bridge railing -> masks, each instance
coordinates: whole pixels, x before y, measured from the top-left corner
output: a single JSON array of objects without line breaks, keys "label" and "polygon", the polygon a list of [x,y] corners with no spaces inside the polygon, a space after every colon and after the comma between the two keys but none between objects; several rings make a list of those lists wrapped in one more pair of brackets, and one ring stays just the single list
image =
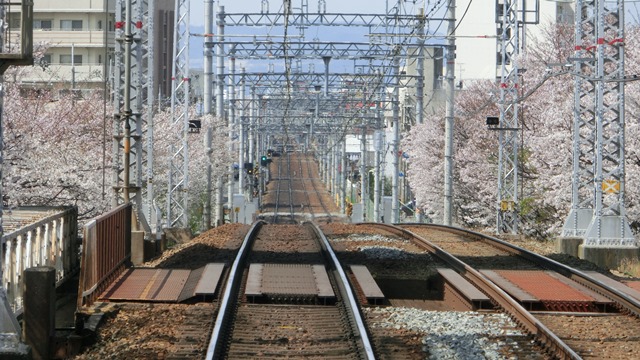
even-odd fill
[{"label": "bridge railing", "polygon": [[130,260],[131,254],[131,233],[132,205],[128,203],[120,206],[103,215],[96,218],[85,225],[83,238],[78,300],[78,310],[91,305],[106,288],[114,278],[120,275]]},{"label": "bridge railing", "polygon": [[[4,257],[2,273],[8,301],[14,313],[18,314],[22,312],[23,298],[23,274],[24,270],[31,267],[44,266],[54,267],[56,271],[56,282],[60,283],[78,269],[77,218],[77,209],[73,207],[63,208],[22,208],[6,213],[4,217],[10,222],[13,214],[18,217],[28,214],[22,221],[27,224],[2,236],[3,251]],[[31,214],[36,219],[39,214],[52,210],[57,212],[29,224],[28,218]]]}]

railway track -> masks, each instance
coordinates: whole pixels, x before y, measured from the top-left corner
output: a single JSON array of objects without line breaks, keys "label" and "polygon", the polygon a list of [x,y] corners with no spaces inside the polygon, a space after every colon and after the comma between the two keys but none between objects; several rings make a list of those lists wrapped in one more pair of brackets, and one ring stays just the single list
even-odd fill
[{"label": "railway track", "polygon": [[406,226],[402,229],[379,224],[369,224],[424,244],[435,254],[440,254],[450,265],[487,294],[500,296],[495,298],[499,307],[506,311],[559,358],[611,358],[626,359],[632,353],[640,353],[640,344],[635,340],[640,329],[640,300],[611,285],[601,274],[582,272],[500,240],[465,230],[435,225]]},{"label": "railway track", "polygon": [[[285,152],[278,162],[278,172],[276,192],[273,215],[271,219],[271,223],[296,223],[293,205],[292,184],[290,168],[290,156],[288,152]],[[289,219],[287,219],[279,212],[283,206],[288,207],[288,214]],[[287,194],[288,200],[283,203],[282,193],[283,182],[286,182],[286,189],[283,191]],[[285,175],[282,170],[283,163],[286,163],[287,170]],[[282,161],[282,157],[286,158],[286,161]],[[282,177],[286,175],[286,179]]]},{"label": "railway track", "polygon": [[[322,227],[330,238],[333,247],[343,263],[349,265],[352,282],[356,284],[358,296],[365,309],[365,314],[375,348],[384,359],[421,358],[453,358],[454,354],[464,353],[473,358],[495,358],[551,359],[535,342],[535,337],[520,330],[517,324],[496,310],[489,295],[480,300],[460,300],[458,292],[445,284],[440,273],[456,268],[452,264],[434,253],[421,243],[410,240],[409,236],[393,228],[368,224],[357,225],[337,224],[327,224]],[[369,290],[364,289],[353,270],[353,266],[366,266],[384,296],[379,298]],[[492,353],[477,344],[496,344]],[[461,324],[476,324],[467,326]]]},{"label": "railway track", "polygon": [[[559,302],[546,304],[522,303],[507,290],[488,280],[484,270],[502,271],[498,265],[521,271],[537,271],[532,260],[521,261],[509,252],[510,244],[498,242],[496,246],[486,247],[478,234],[443,228],[418,227],[412,230],[435,231],[423,236],[440,241],[442,248],[425,241],[417,241],[407,230],[376,224],[355,225],[333,223],[323,225],[325,232],[332,236],[331,245],[343,266],[333,267],[327,264],[310,225],[263,225],[253,228],[250,236],[228,233],[228,240],[219,242],[220,234],[209,234],[209,239],[167,258],[156,266],[166,269],[198,269],[213,262],[227,263],[217,291],[181,304],[116,304],[119,310],[108,318],[105,330],[100,333],[101,342],[111,341],[111,350],[92,350],[96,358],[105,358],[112,351],[117,351],[118,358],[201,358],[212,349],[224,349],[225,353],[214,358],[316,357],[361,358],[365,346],[354,343],[360,337],[350,332],[352,315],[340,307],[345,298],[318,294],[319,286],[309,288],[315,265],[323,265],[333,293],[340,294],[334,274],[348,279],[354,291],[351,302],[360,304],[362,330],[358,334],[370,334],[370,347],[380,359],[422,359],[426,356],[437,358],[445,349],[492,358],[550,359],[555,358],[632,358],[637,350],[637,322],[631,308],[626,310],[610,301],[598,311],[556,311],[551,306],[568,306]],[[453,270],[482,291],[487,300],[481,304],[457,298],[459,288],[446,282],[442,276],[443,269]],[[372,298],[354,271],[353,266],[366,266],[384,297]],[[258,283],[267,285],[256,292],[255,269],[255,264],[262,264],[262,277]],[[163,293],[149,283],[144,294]],[[227,340],[218,337],[208,338],[209,334],[230,334]],[[444,246],[468,264],[444,252]],[[497,349],[491,350],[477,344],[493,344]],[[213,314],[228,314],[221,320],[213,318]],[[231,258],[244,251],[244,258],[239,255],[230,267]],[[204,244],[214,242],[219,245],[209,248]],[[467,325],[473,320],[480,325]],[[511,249],[520,255],[521,249]]]},{"label": "railway track", "polygon": [[[305,158],[306,166],[303,166],[303,161],[301,156],[297,156],[299,162],[299,166],[301,177],[302,191],[304,192],[307,203],[305,207],[309,212],[312,221],[318,221],[320,220],[328,222],[332,222],[332,216],[321,196],[320,192],[317,188],[316,181],[317,177],[314,177],[311,166],[309,164],[309,158]],[[312,190],[315,197],[314,201],[311,200],[311,196],[309,194],[309,190],[305,184],[307,181],[311,183]],[[319,206],[323,211],[317,214],[315,209]],[[305,167],[307,178],[304,178],[305,174]]]},{"label": "railway track", "polygon": [[[495,344],[498,357],[537,359],[564,358],[611,358],[628,359],[638,352],[638,301],[620,290],[608,289],[603,279],[593,281],[593,277],[497,240],[473,232],[438,226],[410,226],[409,230],[380,224],[347,225],[334,222],[323,226],[342,230],[342,235],[331,239],[332,246],[321,245],[324,235],[312,225],[277,225],[255,224],[241,243],[238,235],[223,247],[209,248],[204,242],[159,267],[175,270],[188,268],[195,271],[213,262],[226,263],[217,291],[174,305],[133,305],[133,311],[123,304],[124,320],[106,337],[115,338],[133,324],[134,312],[139,315],[136,326],[151,322],[160,324],[148,331],[139,331],[128,337],[131,347],[119,353],[124,358],[148,358],[154,354],[166,358],[202,357],[206,352],[208,358],[374,358],[395,359],[420,359],[427,355],[437,358],[441,347],[448,348],[454,337],[456,343],[468,341],[457,333],[434,336],[443,328],[457,328],[469,318],[481,319],[481,328],[492,328],[494,332],[482,335],[484,342]],[[329,214],[313,182],[313,173],[308,160],[287,154],[278,163],[278,184],[272,188],[272,206],[289,207],[291,219],[300,219],[294,205],[303,203],[316,220],[321,217],[306,180],[310,180],[322,208]],[[516,276],[528,272],[539,273],[547,287],[556,290],[571,283],[579,284],[573,294],[592,296],[593,301],[579,298],[535,300],[504,286],[505,279],[518,283]],[[457,274],[487,300],[464,299],[458,287],[442,274]],[[374,297],[355,269],[368,268],[374,285],[381,289],[382,296]],[[155,292],[154,277],[135,302]],[[464,346],[486,357],[486,348],[478,349],[475,340]],[[342,305],[360,305],[360,310],[349,310]],[[358,341],[366,335],[371,336],[368,345]],[[290,221],[285,210],[278,222]],[[344,265],[328,262],[326,258],[336,258]],[[454,313],[447,310],[475,310]],[[212,313],[218,314],[214,324]]]},{"label": "railway track", "polygon": [[373,359],[374,355],[354,296],[351,292],[346,277],[320,230],[309,222],[301,226],[285,225],[265,225],[260,221],[254,225],[247,235],[231,268],[207,352],[206,359],[283,358]]},{"label": "railway track", "polygon": [[271,223],[293,224],[308,220],[314,221],[329,222],[333,221],[336,216],[331,213],[328,197],[323,197],[316,183],[318,179],[314,175],[309,158],[300,154],[284,153],[275,163],[277,167],[277,176],[273,179],[272,192],[265,204],[262,218]]}]

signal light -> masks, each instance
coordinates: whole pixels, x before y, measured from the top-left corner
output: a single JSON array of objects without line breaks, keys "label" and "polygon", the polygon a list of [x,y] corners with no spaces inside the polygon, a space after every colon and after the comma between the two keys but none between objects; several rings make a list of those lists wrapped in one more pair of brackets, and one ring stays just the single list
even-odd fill
[{"label": "signal light", "polygon": [[261,158],[261,166],[268,166],[269,161],[268,160],[267,156],[264,156],[264,154]]}]

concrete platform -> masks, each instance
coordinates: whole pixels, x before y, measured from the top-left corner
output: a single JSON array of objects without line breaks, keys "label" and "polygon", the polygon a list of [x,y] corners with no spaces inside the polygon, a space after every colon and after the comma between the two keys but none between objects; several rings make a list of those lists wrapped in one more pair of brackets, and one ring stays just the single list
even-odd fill
[{"label": "concrete platform", "polygon": [[583,246],[584,238],[580,237],[561,237],[556,239],[556,251],[589,261],[603,268],[610,269],[617,269],[624,259],[637,259],[640,255],[640,248],[634,247]]},{"label": "concrete platform", "polygon": [[578,258],[592,262],[601,267],[607,269],[617,269],[623,260],[628,259],[638,259],[640,255],[640,248],[636,247],[609,247],[599,246],[597,247],[580,245],[578,249]]},{"label": "concrete platform", "polygon": [[556,239],[556,250],[560,253],[567,254],[575,257],[579,257],[579,246],[582,245],[584,239],[581,237],[561,237]]}]

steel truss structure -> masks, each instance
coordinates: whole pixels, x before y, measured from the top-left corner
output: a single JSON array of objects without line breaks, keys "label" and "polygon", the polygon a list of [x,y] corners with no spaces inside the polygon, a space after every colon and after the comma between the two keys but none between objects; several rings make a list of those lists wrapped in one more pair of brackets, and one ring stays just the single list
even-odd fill
[{"label": "steel truss structure", "polygon": [[624,79],[624,0],[610,1],[599,0],[595,2],[596,35],[595,110],[596,110],[594,174],[595,199],[593,217],[586,232],[584,246],[591,247],[637,247],[638,245],[627,221],[624,201],[625,187],[625,146],[624,131],[625,125],[624,102],[624,82],[617,80]]},{"label": "steel truss structure", "polygon": [[600,247],[625,248],[638,246],[627,219],[624,202],[625,186],[625,148],[624,129],[625,125],[624,102],[624,75],[624,1],[578,0],[576,6],[575,67],[575,98],[573,135],[572,206],[563,228],[562,236],[583,238],[585,247]]},{"label": "steel truss structure", "polygon": [[[143,171],[152,164],[152,154],[143,145],[146,136],[153,133],[150,123],[145,116],[145,105],[153,103],[152,88],[153,88],[152,77],[149,73],[150,52],[153,45],[153,33],[149,30],[153,25],[153,4],[149,4],[147,0],[117,0],[115,14],[116,19],[114,64],[112,75],[112,97],[114,112],[112,153],[113,173],[112,184],[113,188],[112,207],[116,207],[124,202],[133,201],[139,223],[150,234],[150,228],[147,221],[151,205],[143,195],[145,184],[151,184],[149,180],[153,170]],[[148,179],[142,178],[144,173]]]},{"label": "steel truss structure", "polygon": [[[258,72],[254,73],[243,73],[237,76],[235,85],[239,85],[243,80],[255,87],[275,88],[286,82],[288,75],[293,84],[300,84],[301,88],[307,87],[303,90],[312,91],[314,85],[319,84],[323,84],[327,79],[331,88],[336,88],[352,86],[359,86],[376,83],[380,83],[382,78],[384,78],[384,83],[393,83],[393,79],[394,75],[390,73],[343,73],[331,72],[326,80],[324,73],[316,73],[304,72],[287,74],[282,72],[273,72],[265,73]],[[405,74],[400,76],[403,81],[419,77]],[[225,76],[231,76],[228,72]]]},{"label": "steel truss structure", "polygon": [[496,8],[503,12],[497,14],[498,35],[497,43],[498,55],[500,97],[499,106],[500,112],[498,176],[497,215],[497,233],[518,233],[518,217],[517,213],[518,195],[518,106],[516,101],[518,94],[518,69],[517,56],[520,50],[520,25],[518,15],[518,0],[505,0],[501,4],[498,0]]},{"label": "steel truss structure", "polygon": [[594,52],[596,42],[596,0],[577,0],[575,16],[575,57],[574,68],[575,74],[573,132],[572,136],[573,142],[572,152],[573,156],[572,179],[572,199],[570,212],[564,224],[562,232],[562,237],[584,237],[591,221],[594,209],[594,166],[596,139],[596,118],[595,81],[593,77],[596,73],[596,56]]},{"label": "steel truss structure", "polygon": [[[281,27],[286,25],[293,27],[327,26],[332,27],[341,26],[370,28],[374,34],[376,30],[385,31],[379,35],[387,38],[390,34],[384,26],[392,24],[398,29],[412,29],[416,24],[416,20],[423,17],[419,15],[413,15],[403,14],[399,12],[391,12],[397,9],[395,8],[387,14],[352,14],[319,12],[315,13],[302,12],[298,13],[291,13],[286,16],[281,13],[272,13],[266,12],[262,13],[226,14],[225,19],[225,23],[229,26],[274,26]],[[447,20],[443,18],[430,17],[428,21],[437,22]]]},{"label": "steel truss structure", "polygon": [[[404,59],[411,58],[418,58],[420,53],[409,51],[406,47],[390,48],[388,44],[354,43],[356,42],[287,42],[265,41],[246,42],[236,41],[228,41],[223,44],[228,46],[232,49],[229,54],[224,55],[232,56],[238,59],[261,59],[265,60],[294,58],[298,60],[307,59],[320,59],[326,57],[333,59],[341,59],[352,60],[361,59],[386,60],[392,57],[399,57]],[[439,45],[424,45],[427,46],[441,46]]]},{"label": "steel truss structure", "polygon": [[189,131],[189,112],[190,90],[189,59],[189,41],[190,31],[189,18],[190,0],[176,0],[174,39],[174,61],[172,75],[172,89],[171,102],[172,124],[176,126],[179,131],[175,133],[175,142],[171,150],[172,155],[170,165],[168,184],[167,207],[166,214],[168,227],[181,227],[186,228],[188,224],[188,169],[189,163],[187,138]]},{"label": "steel truss structure", "polygon": [[[315,149],[324,165],[329,161],[333,170],[340,164],[346,167],[345,134],[349,132],[360,135],[367,129],[371,130],[380,125],[381,107],[393,113],[393,125],[397,130],[399,94],[397,87],[410,78],[419,78],[401,74],[399,69],[406,61],[418,59],[423,55],[425,23],[443,20],[434,18],[428,19],[421,9],[416,16],[403,14],[401,1],[385,14],[328,14],[320,8],[318,14],[309,13],[305,0],[300,8],[293,9],[290,2],[285,2],[285,10],[281,13],[269,13],[268,2],[263,2],[263,13],[228,14],[221,5],[217,13],[218,34],[214,39],[218,59],[217,74],[218,89],[216,98],[219,116],[228,115],[231,139],[237,137],[240,147],[238,161],[241,163],[255,152],[255,147],[247,154],[243,144],[251,148],[254,144],[246,130],[281,130],[288,137],[291,132],[316,133],[315,145],[307,143]],[[322,27],[327,26],[359,26],[368,28],[368,42],[329,42],[304,40],[304,32],[310,27]],[[285,60],[285,72],[236,73],[235,66],[237,60],[266,61]],[[251,40],[240,40],[249,36],[241,35],[224,37],[228,27],[255,27],[284,28],[284,36],[269,34],[253,35]],[[330,62],[350,59],[354,64],[354,73],[349,75],[330,72]],[[333,172],[331,181],[334,193],[341,194],[340,207],[344,209],[344,169],[341,174]],[[313,61],[321,60],[325,65],[324,74],[313,72],[314,63],[310,63],[310,72],[301,72],[302,60]],[[258,148],[266,146],[272,138],[271,134],[261,134],[265,141],[258,140]],[[395,200],[392,221],[399,221],[399,207]],[[357,94],[350,89],[349,82],[365,90]],[[329,115],[323,116],[323,108],[338,110]],[[394,181],[394,199],[398,200],[397,181]],[[384,94],[386,88],[396,88],[387,98]],[[393,139],[392,149],[398,147],[398,136]],[[377,102],[375,109],[369,109],[365,104]],[[224,86],[228,84],[228,99],[224,98]],[[228,61],[229,72],[225,72],[224,61]],[[307,100],[296,96],[306,92]],[[327,134],[324,129],[333,129],[333,134]],[[227,197],[232,198],[231,186]],[[245,96],[248,90],[251,94],[250,99]],[[230,180],[234,169],[230,166]],[[297,29],[299,33],[294,35],[292,29]],[[423,83],[421,78],[413,83]],[[313,96],[318,100],[313,105]]]}]

